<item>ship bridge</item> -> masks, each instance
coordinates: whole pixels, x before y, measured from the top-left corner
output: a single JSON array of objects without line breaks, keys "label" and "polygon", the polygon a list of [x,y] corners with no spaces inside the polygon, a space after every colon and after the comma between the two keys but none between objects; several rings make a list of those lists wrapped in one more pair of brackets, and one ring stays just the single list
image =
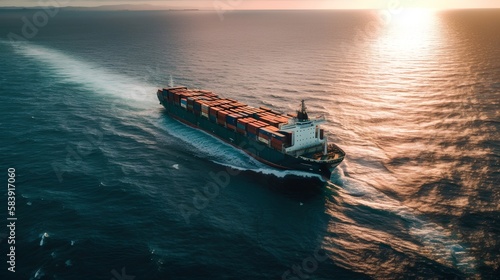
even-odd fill
[{"label": "ship bridge", "polygon": [[291,132],[291,137],[290,146],[285,148],[285,152],[295,156],[299,156],[304,154],[315,153],[322,151],[326,154],[327,140],[324,136],[323,130],[318,126],[327,120],[322,116],[312,119],[309,118],[307,112],[304,100],[302,100],[300,109],[297,112],[297,116],[289,121],[288,123],[280,126],[281,131]]}]

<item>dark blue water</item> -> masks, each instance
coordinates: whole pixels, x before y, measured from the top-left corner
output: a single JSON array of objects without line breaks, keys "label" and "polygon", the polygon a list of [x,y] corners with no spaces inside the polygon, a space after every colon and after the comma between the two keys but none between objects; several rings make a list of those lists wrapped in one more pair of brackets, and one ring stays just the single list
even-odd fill
[{"label": "dark blue water", "polygon": [[[16,169],[16,273],[7,271],[7,229],[1,230],[2,279],[131,279],[240,279],[497,279],[500,274],[499,110],[500,74],[500,11],[492,10],[434,12],[404,11],[385,20],[376,11],[226,12],[222,21],[216,12],[89,12],[61,10],[24,42],[11,42],[12,33],[23,36],[23,17],[32,21],[35,11],[0,11],[0,55],[1,169]],[[325,183],[312,174],[272,169],[199,131],[195,131],[169,118],[155,99],[156,88],[168,85],[171,76],[175,84],[208,89],[254,106],[266,106],[289,113],[305,98],[311,115],[325,114],[329,139],[347,151],[347,158]],[[3,190],[2,219],[6,222],[7,189]]]}]

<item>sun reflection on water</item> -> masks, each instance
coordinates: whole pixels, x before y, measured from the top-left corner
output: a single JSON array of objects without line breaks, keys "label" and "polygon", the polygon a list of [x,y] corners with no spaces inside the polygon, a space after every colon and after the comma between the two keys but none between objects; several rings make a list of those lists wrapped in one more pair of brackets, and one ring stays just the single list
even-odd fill
[{"label": "sun reflection on water", "polygon": [[419,9],[413,9],[409,10],[403,10],[399,13],[393,16],[381,34],[376,43],[373,47],[389,59],[395,60],[408,59],[407,55],[412,58],[419,57],[423,58],[433,53],[436,40],[439,36],[438,21],[435,11]]}]

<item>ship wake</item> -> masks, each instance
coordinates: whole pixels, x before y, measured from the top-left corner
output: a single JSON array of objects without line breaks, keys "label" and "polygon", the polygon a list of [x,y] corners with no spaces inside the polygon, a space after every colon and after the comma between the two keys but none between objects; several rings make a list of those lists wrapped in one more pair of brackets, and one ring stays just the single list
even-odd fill
[{"label": "ship wake", "polygon": [[[118,100],[125,101],[133,101],[135,106],[139,106],[146,108],[155,102],[155,98],[151,94],[156,88],[143,83],[143,82],[127,76],[114,73],[94,63],[87,62],[60,51],[28,42],[20,42],[12,45],[16,54],[35,60],[43,64],[44,67],[51,70],[43,74],[50,75],[59,82],[63,82],[72,84],[76,84],[95,93],[103,95],[111,95]],[[3,44],[10,44],[5,41],[0,41]]]}]

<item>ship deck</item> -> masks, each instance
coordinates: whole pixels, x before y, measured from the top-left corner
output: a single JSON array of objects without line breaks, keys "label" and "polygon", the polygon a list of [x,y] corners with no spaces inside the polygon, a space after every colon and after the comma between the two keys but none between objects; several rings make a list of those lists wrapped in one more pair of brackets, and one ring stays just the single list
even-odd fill
[{"label": "ship deck", "polygon": [[325,154],[322,153],[324,152],[320,152],[316,153],[306,156],[314,160],[322,161],[326,161],[339,159],[344,157],[345,156],[345,152],[336,145],[334,144],[329,144],[327,149],[327,153]]}]

